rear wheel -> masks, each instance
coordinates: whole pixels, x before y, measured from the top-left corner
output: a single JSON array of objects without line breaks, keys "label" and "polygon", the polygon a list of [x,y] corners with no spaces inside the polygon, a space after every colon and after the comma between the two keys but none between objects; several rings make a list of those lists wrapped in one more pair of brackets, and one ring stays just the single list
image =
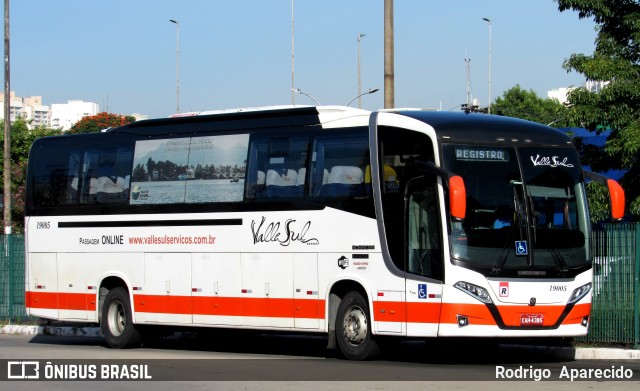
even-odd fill
[{"label": "rear wheel", "polygon": [[341,352],[347,359],[356,360],[364,360],[372,358],[379,354],[379,349],[372,337],[372,328],[368,303],[360,293],[355,291],[351,291],[344,296],[339,305],[336,320],[336,338]]},{"label": "rear wheel", "polygon": [[122,287],[118,287],[110,290],[106,296],[102,309],[101,328],[107,342],[110,347],[120,349],[140,346],[141,342],[141,336],[134,326],[132,319],[132,311],[128,291]]}]

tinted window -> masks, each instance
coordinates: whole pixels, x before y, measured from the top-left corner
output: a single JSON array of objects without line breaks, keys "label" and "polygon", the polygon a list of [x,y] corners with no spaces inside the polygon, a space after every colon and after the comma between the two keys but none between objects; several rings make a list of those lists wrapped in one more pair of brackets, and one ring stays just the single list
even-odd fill
[{"label": "tinted window", "polygon": [[63,138],[59,139],[38,143],[31,153],[31,160],[35,163],[30,166],[30,174],[33,186],[31,195],[34,207],[52,207],[103,204],[122,204],[127,203],[133,150],[130,146],[115,146],[93,147],[85,149],[65,142]]},{"label": "tinted window", "polygon": [[319,136],[315,139],[312,157],[311,172],[309,195],[313,197],[327,197],[331,198],[342,197],[368,197],[371,192],[371,184],[370,177],[366,178],[365,173],[370,169],[369,158],[368,137],[365,129],[356,131],[351,130],[333,131],[328,134]]},{"label": "tinted window", "polygon": [[246,195],[247,199],[299,198],[304,195],[306,186],[306,174],[307,158],[309,147],[308,136],[258,135],[253,137],[249,150],[249,167],[247,179]]}]

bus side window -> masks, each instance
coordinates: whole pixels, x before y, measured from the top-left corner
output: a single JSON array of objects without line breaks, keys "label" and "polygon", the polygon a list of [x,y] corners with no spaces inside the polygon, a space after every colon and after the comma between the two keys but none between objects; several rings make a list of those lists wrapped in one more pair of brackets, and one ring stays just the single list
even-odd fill
[{"label": "bus side window", "polygon": [[83,151],[64,145],[50,145],[45,141],[33,149],[32,153],[39,158],[33,158],[40,164],[32,166],[33,189],[30,197],[34,207],[61,207],[79,204],[82,160]]},{"label": "bus side window", "polygon": [[80,200],[82,204],[123,204],[128,202],[129,189],[130,185],[130,174],[133,156],[133,151],[131,147],[127,146],[118,148],[107,147],[100,149],[85,150],[84,159],[82,163],[82,174],[78,181],[80,193]]},{"label": "bus side window", "polygon": [[252,140],[250,148],[246,198],[253,199],[295,198],[303,196],[305,185],[307,153],[308,149],[308,137],[293,137],[278,135],[274,135],[270,137],[256,137]]},{"label": "bus side window", "polygon": [[370,190],[371,182],[367,169],[369,165],[369,155],[367,134],[363,131],[342,131],[320,136],[315,141],[313,151],[312,168],[310,188],[310,196],[317,197],[336,198],[351,197],[362,198],[371,194]]}]

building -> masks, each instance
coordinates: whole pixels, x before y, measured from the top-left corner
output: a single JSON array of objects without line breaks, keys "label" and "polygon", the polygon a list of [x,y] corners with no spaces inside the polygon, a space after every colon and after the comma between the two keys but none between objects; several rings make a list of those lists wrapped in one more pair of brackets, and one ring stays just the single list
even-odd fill
[{"label": "building", "polygon": [[[567,87],[565,88],[560,88],[551,90],[547,92],[547,97],[550,98],[555,99],[564,104],[568,104],[568,96],[571,91],[577,87]],[[593,93],[599,93],[603,88],[609,84],[609,81],[587,81],[582,87]]]},{"label": "building", "polygon": [[551,99],[555,99],[564,104],[568,104],[568,97],[569,93],[576,87],[569,87],[567,88],[558,88],[547,92],[547,98]]},{"label": "building", "polygon": [[[81,100],[70,100],[64,104],[52,104],[51,107],[43,105],[41,96],[21,97],[15,96],[15,92],[10,92],[10,119],[11,123],[15,122],[17,118],[22,118],[27,122],[29,130],[37,127],[60,128],[64,131],[68,130],[77,122],[85,116],[92,116],[99,113],[99,105],[92,102],[85,102]],[[134,113],[135,120],[147,119],[149,116],[139,113]],[[4,106],[4,94],[0,92],[0,105]],[[0,109],[0,120],[4,120],[4,109]]]},{"label": "building", "polygon": [[[30,129],[37,127],[49,127],[51,114],[49,107],[42,104],[42,96],[20,97],[16,97],[13,91],[10,94],[10,120],[12,124],[14,122],[19,118],[26,120]],[[4,107],[5,97],[4,93],[0,93],[0,99],[2,107]],[[4,108],[0,112],[0,119],[4,120]]]},{"label": "building", "polygon": [[51,128],[60,128],[64,131],[68,130],[77,122],[85,116],[92,116],[98,114],[99,110],[99,105],[92,102],[85,102],[81,100],[70,100],[65,104],[52,104],[51,111]]}]

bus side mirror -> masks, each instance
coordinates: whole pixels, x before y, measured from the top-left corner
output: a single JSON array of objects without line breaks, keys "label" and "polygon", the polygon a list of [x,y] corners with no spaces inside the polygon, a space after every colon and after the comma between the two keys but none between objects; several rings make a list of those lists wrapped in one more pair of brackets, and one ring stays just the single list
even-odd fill
[{"label": "bus side mirror", "polygon": [[620,220],[624,217],[625,209],[625,196],[624,191],[620,185],[615,180],[609,179],[607,181],[607,185],[609,192],[611,209],[611,213],[612,219],[616,220]]},{"label": "bus side mirror", "polygon": [[461,221],[465,219],[466,211],[466,191],[465,187],[464,182],[461,176],[456,175],[449,177],[449,203],[451,212],[451,216],[455,219]]}]

